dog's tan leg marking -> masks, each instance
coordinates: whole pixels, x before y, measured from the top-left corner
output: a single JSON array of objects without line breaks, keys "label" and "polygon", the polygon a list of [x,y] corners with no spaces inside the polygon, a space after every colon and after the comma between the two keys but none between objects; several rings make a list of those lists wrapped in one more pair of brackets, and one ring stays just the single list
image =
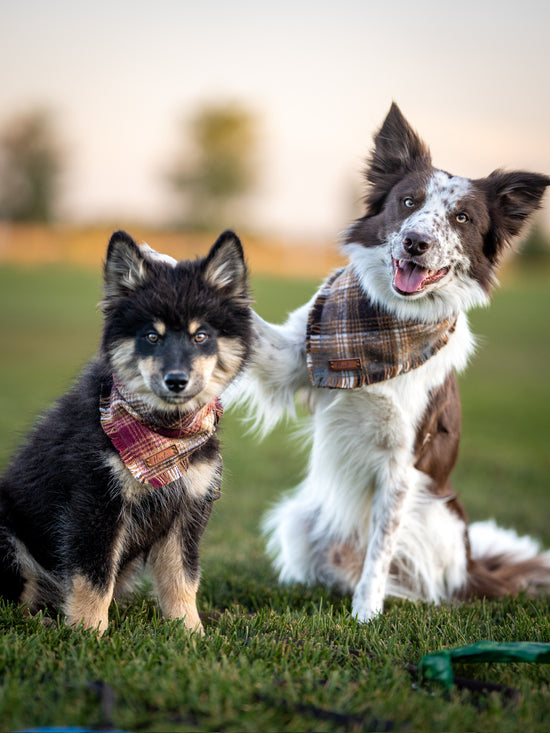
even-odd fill
[{"label": "dog's tan leg marking", "polygon": [[27,606],[32,611],[38,602],[39,598],[39,591],[37,578],[34,575],[26,578],[23,591],[20,597],[20,603]]},{"label": "dog's tan leg marking", "polygon": [[204,633],[203,627],[199,617],[196,605],[196,595],[198,590],[199,580],[191,581],[187,576],[182,557],[182,544],[179,531],[174,528],[170,533],[156,544],[151,551],[150,560],[152,572],[163,614],[168,617],[183,619],[187,628],[200,634]]},{"label": "dog's tan leg marking", "polygon": [[101,634],[108,628],[108,611],[113,595],[113,588],[112,583],[107,591],[102,591],[94,587],[87,578],[81,575],[75,575],[72,579],[71,588],[65,604],[65,611],[69,625],[76,626],[82,623],[85,628],[97,630]]}]

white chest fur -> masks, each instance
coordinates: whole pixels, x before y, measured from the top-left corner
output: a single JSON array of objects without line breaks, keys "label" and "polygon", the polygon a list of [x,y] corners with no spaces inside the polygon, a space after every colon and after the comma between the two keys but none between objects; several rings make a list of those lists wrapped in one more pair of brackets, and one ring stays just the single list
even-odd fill
[{"label": "white chest fur", "polygon": [[[417,428],[426,409],[431,391],[441,385],[452,371],[463,369],[475,346],[464,313],[459,316],[455,331],[446,346],[419,368],[388,381],[354,390],[335,390],[311,387],[306,366],[303,338],[309,307],[305,306],[291,314],[285,326],[274,327],[257,318],[258,342],[248,396],[259,416],[265,415],[270,426],[290,404],[297,390],[306,391],[312,412],[310,428],[312,445],[307,477],[295,490],[278,503],[266,518],[265,529],[270,538],[268,545],[283,582],[326,580],[332,571],[325,565],[328,549],[334,543],[350,543],[356,556],[366,557],[362,575],[368,579],[369,591],[354,600],[354,607],[364,620],[379,611],[385,594],[390,562],[397,555],[418,557],[417,568],[426,567],[417,582],[423,597],[441,598],[447,585],[460,583],[464,570],[463,526],[439,503],[426,503],[428,477],[414,468],[414,448]],[[444,525],[452,560],[436,569],[438,562],[436,547],[425,540],[425,531],[432,529],[435,539]],[[393,594],[411,595],[408,589],[392,583],[391,577],[388,586]],[[374,536],[380,531],[393,538],[383,549]],[[349,589],[357,592],[367,585],[356,578]],[[395,518],[404,514],[406,518],[399,531]],[[368,553],[371,549],[379,560],[370,562]]]},{"label": "white chest fur", "polygon": [[460,315],[455,332],[445,347],[421,367],[391,380],[355,390],[339,390],[317,389],[313,398],[314,408],[312,418],[313,445],[307,482],[318,506],[319,529],[321,533],[330,529],[342,539],[364,526],[369,517],[373,491],[376,486],[385,486],[389,472],[406,472],[412,469],[415,438],[418,425],[426,409],[430,391],[441,385],[452,370],[463,368],[473,348],[473,341],[465,316]]}]

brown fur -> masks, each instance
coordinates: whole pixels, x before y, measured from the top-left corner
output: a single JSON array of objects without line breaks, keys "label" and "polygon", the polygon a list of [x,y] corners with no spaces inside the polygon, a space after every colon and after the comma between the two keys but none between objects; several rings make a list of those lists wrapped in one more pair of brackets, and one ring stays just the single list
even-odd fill
[{"label": "brown fur", "polygon": [[468,568],[468,582],[458,597],[462,600],[466,600],[477,597],[500,598],[510,595],[514,595],[522,591],[526,591],[533,594],[544,589],[550,589],[549,567],[538,557],[518,562],[506,555],[485,556],[478,560],[470,560]]},{"label": "brown fur", "polygon": [[181,618],[190,630],[204,633],[196,605],[196,596],[199,583],[197,577],[189,578],[181,556],[181,546],[182,540],[179,532],[173,529],[170,533],[156,544],[151,551],[150,559],[151,567],[161,607],[165,616],[172,618]]},{"label": "brown fur", "polygon": [[[468,523],[466,512],[451,485],[450,476],[458,458],[461,424],[461,408],[457,380],[453,372],[440,387],[431,394],[429,404],[418,430],[415,449],[416,461],[415,467],[430,476],[432,480],[430,488],[437,496],[448,499],[447,506],[464,521],[464,527],[468,574],[467,582],[457,596],[463,600],[475,597],[500,598],[509,595],[513,595],[523,590],[530,590],[535,586],[548,584],[548,565],[538,557],[522,561],[515,561],[507,555],[495,555],[472,559],[467,527]],[[358,557],[354,562],[360,562]]]},{"label": "brown fur", "polygon": [[65,611],[69,625],[76,626],[80,624],[87,629],[97,630],[101,635],[108,628],[108,611],[112,598],[113,587],[109,588],[105,591],[94,586],[88,579],[81,575],[76,575],[72,578],[70,590],[65,601]]}]

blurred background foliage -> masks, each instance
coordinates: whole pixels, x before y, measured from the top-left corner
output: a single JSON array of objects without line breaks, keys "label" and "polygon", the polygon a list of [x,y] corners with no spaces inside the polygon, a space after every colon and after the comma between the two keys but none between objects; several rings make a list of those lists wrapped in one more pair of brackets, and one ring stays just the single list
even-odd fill
[{"label": "blurred background foliage", "polygon": [[0,218],[11,221],[50,223],[56,219],[61,191],[60,183],[65,163],[65,153],[53,114],[45,109],[38,108],[17,115],[8,121],[0,132]]},{"label": "blurred background foliage", "polygon": [[[259,118],[252,110],[239,102],[205,102],[178,124],[175,147],[166,163],[163,173],[159,174],[158,187],[165,191],[167,210],[173,212],[159,228],[190,232],[217,232],[228,227],[241,228],[250,234],[248,204],[262,182],[259,171],[261,130]],[[65,175],[70,165],[70,157],[54,111],[40,107],[36,107],[12,116],[0,129],[0,222],[50,225],[56,222],[63,223]],[[543,264],[550,259],[550,237],[540,220],[536,220],[520,245],[523,264]],[[349,191],[349,211],[358,216],[357,202],[360,198],[357,188]],[[14,248],[5,230],[0,246],[0,262],[4,252]],[[286,243],[279,237],[281,247]]]},{"label": "blurred background foliage", "polygon": [[[159,176],[158,186],[165,188],[167,200],[171,194],[177,214],[173,223],[186,229],[213,230],[226,226],[224,222],[246,221],[246,208],[242,203],[254,189],[259,178],[256,163],[258,144],[258,120],[252,111],[237,103],[227,102],[212,104],[208,103],[196,110],[189,120],[179,125],[178,141],[164,176]],[[0,131],[0,220],[14,222],[52,223],[60,218],[63,195],[63,176],[70,162],[53,112],[39,107],[13,116]]]},{"label": "blurred background foliage", "polygon": [[205,105],[196,111],[188,125],[182,125],[181,146],[166,180],[175,192],[178,201],[179,223],[188,228],[205,229],[225,228],[227,221],[235,222],[235,210],[241,209],[243,200],[252,192],[258,179],[258,174],[255,164],[258,140],[257,128],[258,122],[252,112],[237,104]]}]

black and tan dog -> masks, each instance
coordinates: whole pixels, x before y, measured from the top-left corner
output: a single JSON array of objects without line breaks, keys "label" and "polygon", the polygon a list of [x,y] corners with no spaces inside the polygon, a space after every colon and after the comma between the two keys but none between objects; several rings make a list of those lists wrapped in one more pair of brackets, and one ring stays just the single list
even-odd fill
[{"label": "black and tan dog", "polygon": [[70,624],[106,630],[112,596],[127,585],[142,561],[149,563],[164,615],[183,619],[189,629],[203,631],[195,604],[199,578],[199,541],[220,488],[221,464],[216,428],[221,412],[220,394],[242,368],[249,352],[250,318],[247,272],[240,241],[232,232],[223,233],[203,260],[174,262],[136,244],[126,232],[116,232],[110,240],[104,272],[104,330],[99,356],[89,363],[72,388],[41,418],[0,479],[0,595],[9,600],[26,604],[33,610],[48,606],[63,610]]}]

